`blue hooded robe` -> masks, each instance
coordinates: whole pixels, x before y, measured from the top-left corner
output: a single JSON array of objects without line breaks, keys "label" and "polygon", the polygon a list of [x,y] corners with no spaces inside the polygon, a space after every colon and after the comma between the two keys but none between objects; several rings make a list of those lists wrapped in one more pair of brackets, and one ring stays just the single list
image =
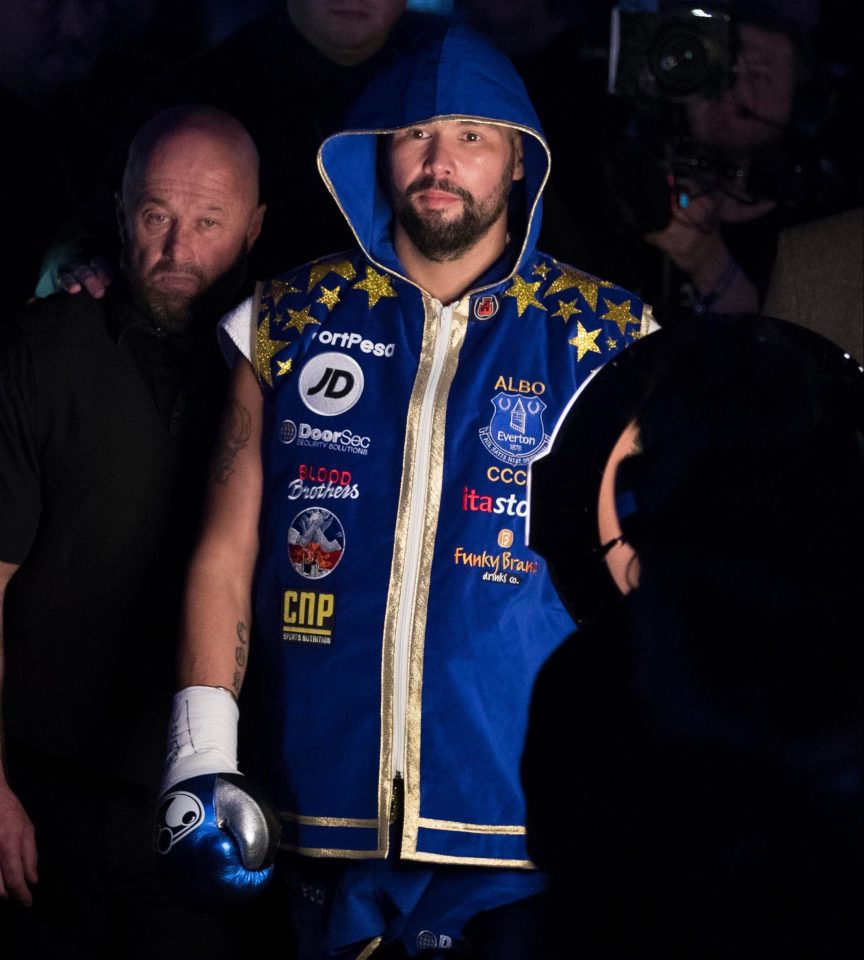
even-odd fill
[{"label": "blue hooded robe", "polygon": [[[574,628],[539,557],[525,546],[526,473],[574,392],[603,362],[650,329],[650,311],[636,296],[535,250],[550,155],[523,83],[506,57],[463,27],[455,27],[372,83],[339,133],[320,146],[319,170],[357,238],[358,248],[293,269],[268,283],[223,323],[223,333],[252,361],[265,396],[264,495],[250,675],[256,674],[256,735],[268,761],[260,767],[283,815],[285,847],[313,857],[386,858],[392,841],[389,823],[397,776],[405,787],[400,857],[428,863],[533,869],[526,852],[519,764],[532,685],[543,661]],[[513,185],[506,256],[456,302],[444,306],[407,277],[392,244],[390,203],[380,177],[379,139],[400,127],[437,120],[471,119],[502,124],[522,133],[525,179]]]}]

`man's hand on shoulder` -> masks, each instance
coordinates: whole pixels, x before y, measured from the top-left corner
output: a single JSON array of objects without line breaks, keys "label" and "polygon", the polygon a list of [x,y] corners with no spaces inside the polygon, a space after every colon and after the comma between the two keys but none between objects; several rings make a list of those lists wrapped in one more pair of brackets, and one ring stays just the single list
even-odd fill
[{"label": "man's hand on shoulder", "polygon": [[18,798],[4,781],[0,786],[0,898],[16,900],[27,907],[32,905],[32,886],[38,882],[37,865],[37,853],[34,827]]},{"label": "man's hand on shoulder", "polygon": [[76,294],[85,291],[96,299],[103,297],[115,274],[116,269],[110,257],[100,250],[98,238],[78,237],[55,244],[46,253],[43,260],[39,278],[34,291],[34,299],[45,298],[61,292]]},{"label": "man's hand on shoulder", "polygon": [[96,299],[103,298],[113,279],[113,270],[110,264],[105,258],[95,257],[90,262],[67,268],[61,268],[58,275],[60,289],[71,294],[75,294],[85,291]]}]

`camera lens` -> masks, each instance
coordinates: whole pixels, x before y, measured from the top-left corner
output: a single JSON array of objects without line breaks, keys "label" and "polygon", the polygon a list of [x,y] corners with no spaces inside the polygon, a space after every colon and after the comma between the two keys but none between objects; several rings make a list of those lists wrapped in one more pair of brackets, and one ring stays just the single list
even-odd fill
[{"label": "camera lens", "polygon": [[610,51],[610,92],[647,99],[678,101],[692,96],[717,97],[729,86],[736,45],[731,18],[728,14],[703,9],[677,8],[660,13],[622,9],[616,5],[613,11]]},{"label": "camera lens", "polygon": [[716,59],[709,47],[710,39],[678,24],[671,24],[659,29],[653,38],[647,51],[647,61],[661,92],[669,95],[678,96],[700,92],[710,85],[711,78],[716,69]]}]

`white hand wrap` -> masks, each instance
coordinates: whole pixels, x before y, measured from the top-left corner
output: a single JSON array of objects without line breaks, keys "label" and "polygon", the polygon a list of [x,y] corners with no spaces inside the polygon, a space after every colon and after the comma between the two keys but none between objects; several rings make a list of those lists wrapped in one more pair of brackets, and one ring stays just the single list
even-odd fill
[{"label": "white hand wrap", "polygon": [[160,793],[163,793],[179,781],[203,774],[237,772],[237,730],[239,711],[236,701],[227,689],[209,686],[188,686],[174,695],[168,733],[167,752]]}]

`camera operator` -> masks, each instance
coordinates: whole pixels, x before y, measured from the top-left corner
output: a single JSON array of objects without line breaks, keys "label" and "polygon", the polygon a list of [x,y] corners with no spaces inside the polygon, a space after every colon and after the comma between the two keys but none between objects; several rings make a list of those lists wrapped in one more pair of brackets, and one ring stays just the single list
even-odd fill
[{"label": "camera operator", "polygon": [[[713,88],[707,83],[685,91],[659,84],[652,90],[636,91],[623,137],[604,166],[613,230],[627,235],[611,238],[609,246],[621,256],[623,243],[632,245],[632,265],[639,275],[622,279],[654,302],[659,321],[665,325],[691,313],[757,311],[764,300],[780,228],[842,207],[841,189],[830,159],[821,153],[811,132],[800,121],[808,64],[806,32],[765,4],[739,2],[718,7],[730,26],[727,47],[722,52],[732,70]],[[695,37],[702,28],[694,19],[692,26]],[[666,13],[656,14],[660,27]]]}]

